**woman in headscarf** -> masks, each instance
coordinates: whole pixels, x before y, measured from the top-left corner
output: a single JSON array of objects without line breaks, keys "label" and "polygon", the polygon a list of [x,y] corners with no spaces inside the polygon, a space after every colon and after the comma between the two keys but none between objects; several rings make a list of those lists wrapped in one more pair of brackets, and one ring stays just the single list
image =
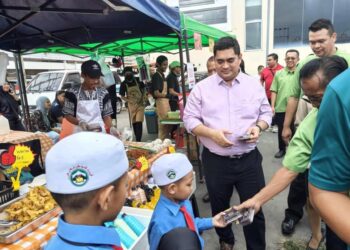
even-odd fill
[{"label": "woman in headscarf", "polygon": [[11,87],[9,83],[3,83],[3,84],[0,88],[0,115],[3,115],[9,122],[10,130],[25,131],[25,129],[20,119],[19,114],[19,106],[21,103],[20,99],[17,97],[14,91]]},{"label": "woman in headscarf", "polygon": [[51,120],[50,119],[48,114],[51,107],[51,103],[49,99],[49,98],[42,96],[37,99],[36,104],[37,108],[36,109],[32,114],[30,118],[32,130],[34,132],[43,132],[47,134],[53,141],[55,144],[59,139],[59,131],[57,128],[53,128],[55,123]]}]

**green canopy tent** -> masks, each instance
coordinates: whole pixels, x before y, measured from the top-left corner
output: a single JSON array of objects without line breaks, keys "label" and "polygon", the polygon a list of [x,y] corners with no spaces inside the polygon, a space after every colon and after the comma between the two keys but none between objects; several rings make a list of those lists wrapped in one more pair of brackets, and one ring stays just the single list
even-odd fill
[{"label": "green canopy tent", "polygon": [[[178,43],[178,34],[174,33],[164,36],[143,37],[115,41],[107,44],[96,43],[84,44],[80,44],[80,49],[61,46],[57,46],[45,48],[38,48],[31,51],[28,53],[61,53],[70,55],[85,56],[90,56],[96,54],[114,56],[130,56],[138,54],[143,54],[159,52],[163,52],[174,54],[178,53],[179,44]],[[187,42],[189,49],[194,49],[194,41],[193,34],[198,33],[202,35],[202,47],[209,47],[209,40],[212,39],[216,40],[224,36],[235,36],[215,28],[199,22],[181,13],[181,29],[186,42]]]}]

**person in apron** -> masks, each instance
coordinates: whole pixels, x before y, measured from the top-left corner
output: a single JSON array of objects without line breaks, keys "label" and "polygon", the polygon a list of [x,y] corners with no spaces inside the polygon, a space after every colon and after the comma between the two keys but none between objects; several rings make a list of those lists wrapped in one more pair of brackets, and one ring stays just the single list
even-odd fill
[{"label": "person in apron", "polygon": [[121,84],[119,93],[122,99],[128,103],[129,116],[131,121],[136,139],[136,141],[140,142],[142,137],[142,133],[143,127],[145,103],[147,99],[145,92],[145,87],[143,83],[136,80],[133,73],[132,67],[125,67],[123,72],[125,79]]},{"label": "person in apron", "polygon": [[[66,92],[64,106],[62,111],[66,120],[75,126],[71,133],[82,131],[90,131],[109,132],[112,124],[111,116],[113,113],[110,97],[107,90],[100,86],[100,76],[103,76],[100,65],[96,61],[90,60],[83,63],[81,67],[81,75],[83,79],[81,86],[74,86]],[[62,131],[64,128],[64,122],[62,125]]]},{"label": "person in apron", "polygon": [[164,74],[168,67],[168,58],[162,55],[157,57],[156,62],[157,70],[152,77],[152,81],[153,95],[156,101],[156,106],[158,118],[158,122],[159,128],[158,137],[162,140],[166,138],[170,138],[170,134],[172,127],[171,125],[164,125],[160,123],[160,120],[168,118],[168,112],[170,111],[169,98],[167,83]]}]

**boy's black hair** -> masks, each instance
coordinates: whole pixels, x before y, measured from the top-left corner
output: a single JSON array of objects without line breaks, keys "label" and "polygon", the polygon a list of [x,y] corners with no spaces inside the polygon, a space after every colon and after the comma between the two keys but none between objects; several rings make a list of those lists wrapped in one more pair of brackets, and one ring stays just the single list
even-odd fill
[{"label": "boy's black hair", "polygon": [[160,66],[164,61],[168,61],[168,58],[166,56],[162,55],[161,55],[156,58],[156,62],[157,66]]},{"label": "boy's black hair", "polygon": [[102,189],[106,187],[111,185],[117,188],[121,179],[125,176],[126,173],[120,177],[116,180],[105,186],[98,189],[82,193],[72,194],[67,194],[55,193],[51,192],[51,194],[54,199],[64,212],[64,213],[71,212],[78,212],[84,210],[84,208],[88,207],[88,206],[98,192]]},{"label": "boy's black hair", "polygon": [[278,55],[276,53],[272,53],[270,54],[266,57],[271,57],[275,60],[278,61]]},{"label": "boy's black hair", "polygon": [[228,36],[227,37],[223,37],[221,38],[215,43],[214,48],[214,56],[216,55],[217,51],[219,51],[229,49],[233,49],[235,54],[238,55],[242,54],[241,53],[240,50],[240,46],[238,42],[235,38]]}]

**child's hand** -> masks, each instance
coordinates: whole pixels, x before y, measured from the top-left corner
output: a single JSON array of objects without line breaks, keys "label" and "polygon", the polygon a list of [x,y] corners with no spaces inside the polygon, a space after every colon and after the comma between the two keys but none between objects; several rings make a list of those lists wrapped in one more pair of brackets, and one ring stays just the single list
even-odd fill
[{"label": "child's hand", "polygon": [[214,227],[218,227],[221,228],[226,227],[227,224],[225,222],[223,218],[223,214],[225,213],[222,212],[218,214],[213,217],[212,220]]}]

